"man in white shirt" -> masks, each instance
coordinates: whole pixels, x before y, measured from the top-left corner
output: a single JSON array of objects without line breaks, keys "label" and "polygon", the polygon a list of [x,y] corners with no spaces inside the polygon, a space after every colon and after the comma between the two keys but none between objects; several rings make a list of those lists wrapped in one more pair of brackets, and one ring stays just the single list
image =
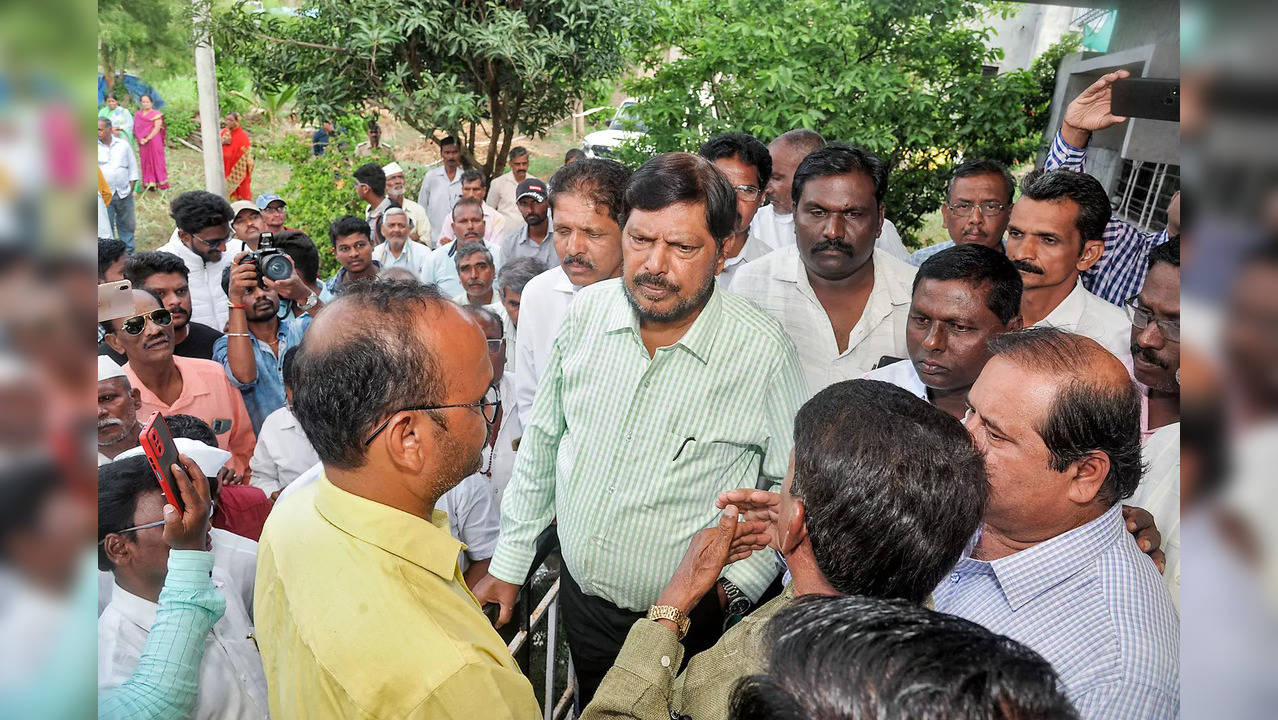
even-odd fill
[{"label": "man in white shirt", "polygon": [[793,182],[797,244],[748,263],[733,281],[732,291],[750,299],[782,325],[797,348],[809,397],[835,382],[857,378],[875,366],[882,356],[904,357],[906,348],[904,335],[915,269],[873,245],[882,228],[888,169],[881,159],[864,149],[834,143],[812,152],[798,165]]},{"label": "man in white shirt", "polygon": [[549,360],[553,344],[575,295],[582,287],[622,275],[621,231],[625,190],[630,178],[631,171],[613,160],[585,159],[563,165],[549,180],[549,199],[554,221],[552,231],[560,264],[530,280],[521,294],[515,365],[516,385],[514,403],[521,418],[529,417],[537,387]]},{"label": "man in white shirt", "polygon": [[[115,582],[110,601],[98,621],[98,692],[121,686],[136,669],[155,618],[159,595],[167,573],[168,546],[163,539],[163,507],[166,501],[146,458],[136,456],[101,467],[98,482],[99,514],[99,569],[112,572]],[[268,718],[267,685],[253,635],[253,625],[239,588],[231,577],[215,565],[212,579],[226,599],[226,611],[206,638],[206,648],[199,668],[198,699],[193,718]]]},{"label": "man in white shirt", "polygon": [[252,485],[259,488],[274,501],[283,489],[319,461],[317,454],[292,413],[292,367],[298,346],[293,346],[286,351],[282,360],[282,375],[287,403],[273,412],[264,420],[250,464]]},{"label": "man in white shirt", "polygon": [[442,293],[450,298],[458,296],[464,292],[457,270],[456,255],[459,247],[472,243],[483,243],[492,255],[495,267],[500,267],[502,260],[497,245],[484,241],[486,222],[481,209],[482,202],[473,197],[464,197],[458,201],[451,214],[451,231],[458,239],[444,244],[432,251],[421,275],[422,282],[436,284]]},{"label": "man in white shirt", "polygon": [[100,116],[98,120],[98,166],[112,193],[112,200],[106,208],[108,218],[113,228],[115,238],[124,242],[130,254],[134,249],[134,239],[136,220],[133,192],[133,185],[140,177],[138,166],[128,142],[113,133],[110,121]]},{"label": "man in white shirt", "polygon": [[381,229],[386,241],[373,248],[372,257],[383,269],[401,267],[411,270],[418,279],[422,277],[431,254],[432,250],[424,244],[409,239],[410,227],[410,217],[404,208],[390,207],[384,211],[381,220]]},{"label": "man in white shirt", "polygon": [[[483,240],[490,245],[496,246],[506,233],[506,219],[495,209],[487,204],[484,200],[487,188],[486,181],[482,171],[475,169],[471,169],[463,172],[461,176],[461,191],[459,199],[473,198],[479,201],[485,226],[483,233]],[[442,230],[439,237],[439,245],[443,246],[458,237],[452,225],[448,224]]]},{"label": "man in white shirt", "polygon": [[448,214],[460,196],[462,185],[460,162],[460,147],[456,137],[448,136],[439,142],[443,165],[430,170],[425,174],[417,201],[426,211],[433,234],[430,244],[437,247],[439,236],[447,225]]},{"label": "man in white shirt", "polygon": [[1014,206],[1007,227],[1006,248],[1008,256],[1020,272],[1024,286],[1021,312],[1026,326],[1051,326],[1091,338],[1126,363],[1130,353],[1130,322],[1122,310],[1087,291],[1081,280],[1081,273],[1099,262],[1104,249],[1103,234],[1111,216],[1109,199],[1099,181],[1089,175],[1067,170],[1034,170],[1020,184],[1021,196]]},{"label": "man in white shirt", "polygon": [[192,308],[191,320],[209,326],[220,332],[225,329],[229,314],[226,294],[221,285],[222,272],[229,264],[232,257],[226,253],[234,213],[226,199],[208,192],[195,190],[182,193],[170,203],[170,214],[177,227],[175,235],[158,250],[171,253],[181,258],[188,268],[188,279]]},{"label": "man in white shirt", "polygon": [[[782,134],[768,146],[772,162],[772,171],[764,191],[771,204],[759,209],[750,227],[750,235],[742,255],[745,261],[750,261],[779,248],[793,245],[795,241],[795,230],[793,213],[792,182],[795,171],[802,160],[815,149],[825,146],[825,140],[815,130],[797,129]],[[900,260],[908,261],[909,254],[890,220],[884,218],[881,234],[875,241],[876,246]]]},{"label": "man in white shirt", "polygon": [[990,357],[988,341],[993,337],[1022,327],[1020,312],[1022,288],[1020,275],[1010,261],[999,251],[973,244],[952,247],[935,254],[921,265],[915,277],[906,330],[907,358],[869,371],[863,378],[888,382],[903,388],[960,420],[967,411],[967,393]]},{"label": "man in white shirt", "polygon": [[727,133],[710,139],[699,149],[699,154],[712,162],[725,175],[733,186],[737,197],[738,224],[735,231],[724,243],[725,262],[717,278],[721,288],[729,289],[733,278],[747,260],[744,251],[748,238],[750,225],[759,208],[764,196],[764,188],[772,173],[772,162],[767,147],[751,135],[744,133]]},{"label": "man in white shirt", "polygon": [[507,232],[516,230],[525,224],[525,219],[517,204],[518,200],[516,189],[527,178],[530,162],[530,156],[526,148],[518,145],[510,149],[508,163],[510,171],[494,179],[488,192],[486,203],[503,215]]},{"label": "man in white shirt", "polygon": [[420,204],[406,196],[406,183],[403,169],[394,161],[382,167],[386,180],[386,192],[388,197],[403,208],[408,215],[410,222],[410,239],[421,243],[430,248],[434,248],[434,237],[431,231],[432,226],[425,210]]}]

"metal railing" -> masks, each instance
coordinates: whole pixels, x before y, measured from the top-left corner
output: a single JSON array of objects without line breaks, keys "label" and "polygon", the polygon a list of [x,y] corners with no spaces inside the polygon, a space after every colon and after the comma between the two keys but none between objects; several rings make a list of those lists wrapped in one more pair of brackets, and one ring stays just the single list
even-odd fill
[{"label": "metal railing", "polygon": [[[558,630],[558,615],[560,579],[556,579],[528,618],[527,626],[520,629],[508,645],[508,649],[512,656],[521,650],[538,624],[545,620],[546,624],[546,661],[545,666],[543,720],[559,720],[571,705],[575,691],[575,682],[573,669],[570,656],[565,691],[551,704],[554,697],[556,646]],[[525,586],[531,592],[531,582]]]}]

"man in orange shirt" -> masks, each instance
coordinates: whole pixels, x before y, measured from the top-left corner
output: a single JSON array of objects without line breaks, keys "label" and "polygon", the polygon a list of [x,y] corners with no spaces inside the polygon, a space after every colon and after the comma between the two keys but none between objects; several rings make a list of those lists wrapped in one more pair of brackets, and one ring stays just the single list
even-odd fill
[{"label": "man in orange shirt", "polygon": [[182,413],[192,415],[206,421],[216,434],[219,446],[232,453],[231,465],[243,483],[248,481],[249,464],[256,442],[250,419],[240,393],[230,385],[220,364],[214,361],[173,356],[174,332],[171,315],[150,292],[134,289],[135,316],[102,322],[106,343],[129,359],[123,368],[132,387],[139,390],[141,405],[137,415],[144,423],[156,410],[166,415]]}]

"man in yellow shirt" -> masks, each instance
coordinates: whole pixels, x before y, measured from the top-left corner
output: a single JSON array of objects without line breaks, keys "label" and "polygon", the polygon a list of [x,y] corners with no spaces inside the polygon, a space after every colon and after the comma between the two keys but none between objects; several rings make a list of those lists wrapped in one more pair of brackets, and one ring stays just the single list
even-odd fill
[{"label": "man in yellow shirt", "polygon": [[464,546],[449,535],[447,516],[434,508],[440,495],[480,468],[480,452],[499,405],[483,331],[435,288],[413,282],[354,283],[316,319],[295,358],[294,412],[324,465],[324,477],[272,511],[261,538],[255,599],[256,631],[268,684],[271,716],[284,718],[533,718],[541,715],[531,687],[465,585],[456,558]]}]

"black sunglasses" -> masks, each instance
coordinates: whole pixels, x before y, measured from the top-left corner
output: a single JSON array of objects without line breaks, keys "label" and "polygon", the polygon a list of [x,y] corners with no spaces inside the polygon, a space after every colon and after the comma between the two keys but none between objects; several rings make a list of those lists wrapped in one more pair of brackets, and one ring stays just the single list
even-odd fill
[{"label": "black sunglasses", "polygon": [[127,318],[122,322],[122,328],[127,334],[135,336],[141,334],[145,328],[146,322],[148,318],[156,325],[162,327],[170,325],[172,318],[172,313],[167,309],[163,308],[159,308],[154,310]]}]

